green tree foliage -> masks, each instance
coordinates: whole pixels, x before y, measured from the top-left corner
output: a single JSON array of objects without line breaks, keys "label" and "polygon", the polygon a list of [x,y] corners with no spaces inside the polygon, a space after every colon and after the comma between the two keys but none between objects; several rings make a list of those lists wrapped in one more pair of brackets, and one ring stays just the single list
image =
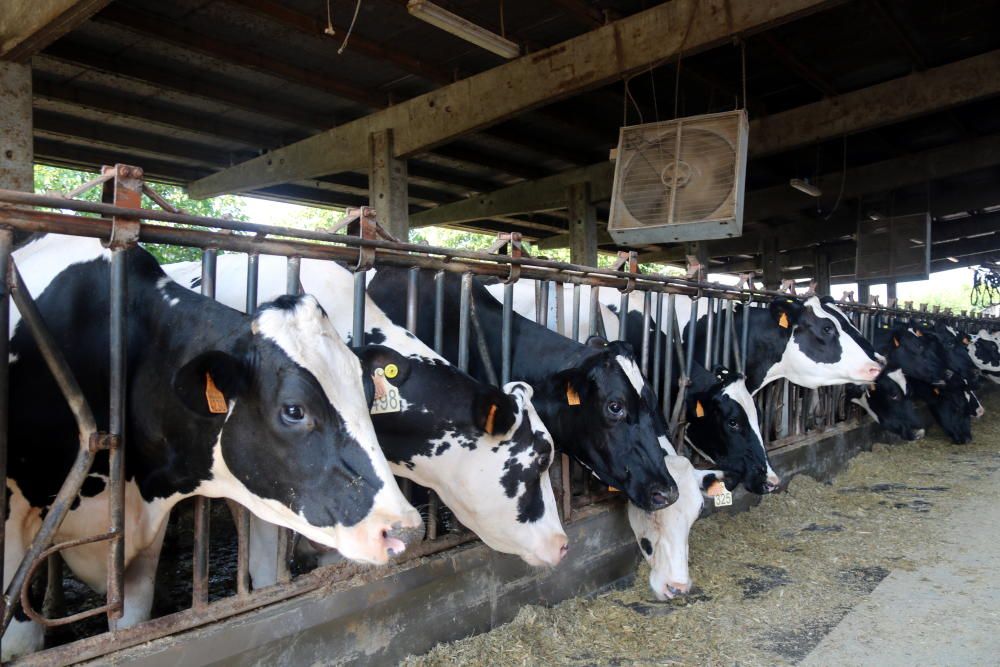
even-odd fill
[{"label": "green tree foliage", "polygon": [[[170,204],[194,215],[242,220],[247,220],[245,201],[241,198],[229,195],[203,200],[189,199],[180,186],[161,184],[151,184],[154,189]],[[34,167],[34,186],[36,192],[65,193],[96,177],[97,173],[40,165]],[[141,244],[162,263],[197,260],[201,257],[201,249],[159,244]],[[79,199],[90,201],[100,201],[101,187],[96,187],[80,195]],[[154,203],[144,197],[143,206],[156,207]]]}]

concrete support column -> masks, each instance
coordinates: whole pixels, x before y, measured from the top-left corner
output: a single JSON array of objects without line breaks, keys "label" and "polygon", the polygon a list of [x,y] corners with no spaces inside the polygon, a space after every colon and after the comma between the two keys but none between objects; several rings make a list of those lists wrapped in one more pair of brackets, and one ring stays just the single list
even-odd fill
[{"label": "concrete support column", "polygon": [[886,282],[886,293],[887,297],[886,301],[886,305],[894,303],[897,298],[897,282]]},{"label": "concrete support column", "polygon": [[570,260],[574,263],[587,266],[597,266],[597,236],[595,207],[590,203],[590,183],[579,183],[569,186],[567,190],[570,251]]},{"label": "concrete support column", "polygon": [[763,278],[765,289],[772,290],[779,290],[781,285],[780,260],[778,250],[778,238],[771,236],[763,238],[762,257]]},{"label": "concrete support column", "polygon": [[864,304],[868,304],[870,297],[870,284],[866,283],[858,282],[858,295],[857,302]]},{"label": "concrete support column", "polygon": [[394,151],[393,133],[391,128],[370,134],[369,195],[370,205],[376,209],[377,218],[382,227],[402,242],[408,241],[409,223],[408,182],[407,164],[405,159],[395,158]]},{"label": "concrete support column", "polygon": [[818,252],[815,254],[814,267],[814,279],[816,283],[816,293],[823,296],[830,295],[831,291],[830,262],[830,257],[828,253],[824,252]]},{"label": "concrete support column", "polygon": [[12,62],[0,62],[0,188],[33,192],[33,142],[31,65]]},{"label": "concrete support column", "polygon": [[[709,267],[709,260],[707,244],[701,240],[695,242],[687,242],[684,244],[685,254],[688,257],[693,257],[700,267],[698,278],[706,281]],[[691,268],[689,263],[688,269],[690,272]]]}]

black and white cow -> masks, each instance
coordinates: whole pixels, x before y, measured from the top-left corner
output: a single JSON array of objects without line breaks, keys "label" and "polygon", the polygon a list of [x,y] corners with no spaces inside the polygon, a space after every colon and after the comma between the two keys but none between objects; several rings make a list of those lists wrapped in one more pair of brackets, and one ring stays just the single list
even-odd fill
[{"label": "black and white cow", "polygon": [[926,402],[935,420],[954,444],[966,444],[972,442],[971,420],[975,412],[969,387],[965,380],[954,375],[946,384],[937,386],[917,380],[911,380],[916,396]]},{"label": "black and white cow", "polygon": [[[720,366],[711,373],[695,361],[691,374],[691,385],[684,397],[688,427],[685,437],[688,442],[717,468],[730,490],[742,484],[753,493],[762,494],[777,490],[781,480],[771,468],[760,432],[758,414],[743,377]],[[616,312],[620,305],[620,292],[610,288],[599,288],[598,311],[604,331],[611,340],[619,337],[619,319]],[[634,291],[629,297],[629,310],[626,316],[626,341],[635,349],[641,349],[643,334],[642,296]],[[534,312],[534,283],[528,279],[517,282],[514,294],[514,309],[526,316]],[[666,346],[665,325],[664,321],[658,329],[650,323],[650,343],[675,355],[675,348]],[[679,386],[680,360],[675,357],[673,369],[671,406],[676,399]],[[583,306],[581,316],[581,333],[589,330],[589,306]],[[555,322],[554,297],[550,294],[548,322]],[[589,305],[590,287],[583,286],[580,301]],[[566,284],[564,301],[571,304],[573,286]],[[501,290],[491,287],[490,291],[495,297],[502,298]]]},{"label": "black and white cow", "polygon": [[[567,539],[560,522],[548,472],[553,456],[553,441],[532,404],[532,387],[522,382],[513,382],[501,389],[478,381],[457,369],[402,327],[393,323],[370,298],[366,298],[365,342],[378,344],[356,348],[367,378],[378,378],[399,392],[398,410],[376,409],[371,417],[382,449],[394,473],[436,491],[455,516],[494,550],[519,556],[532,565],[556,565],[567,551]],[[333,262],[303,259],[300,268],[300,283],[327,311],[336,330],[349,341],[352,333],[353,274]],[[245,304],[247,260],[244,255],[220,255],[217,260],[216,299],[240,309]],[[267,543],[276,539],[276,531],[254,524],[254,585],[259,586],[274,582],[273,554],[277,553]],[[283,257],[259,256],[258,293],[264,298],[282,293],[286,287],[286,261]],[[198,263],[165,265],[164,269],[181,284],[195,288],[200,280],[201,269]]]},{"label": "black and white cow", "polygon": [[[512,328],[512,376],[533,385],[535,406],[554,439],[557,447],[577,460],[604,483],[622,490],[632,502],[649,511],[667,507],[677,499],[678,490],[663,461],[665,453],[671,453],[664,423],[654,395],[639,370],[630,345],[595,339],[586,344],[574,342],[515,313]],[[472,297],[493,368],[499,371],[501,362],[502,308],[479,280],[473,280]],[[407,271],[382,268],[367,285],[370,296],[397,323],[405,321]],[[460,292],[460,276],[446,273],[444,284],[444,353],[449,360],[457,360]],[[419,276],[418,336],[425,341],[433,340],[434,272],[422,271]],[[470,355],[471,374],[485,380],[488,376],[481,356],[473,348]]]},{"label": "black and white cow", "polygon": [[967,349],[969,355],[973,363],[985,377],[995,383],[1000,383],[1000,346],[994,338],[983,329],[976,335],[971,337]]},{"label": "black and white cow", "polygon": [[937,320],[933,326],[922,326],[915,329],[931,339],[936,346],[939,354],[944,362],[946,368],[957,374],[973,388],[978,383],[980,374],[967,351],[968,338],[941,320]]},{"label": "black and white cow", "polygon": [[932,337],[923,335],[921,331],[912,327],[895,326],[876,330],[875,337],[875,347],[882,356],[886,358],[888,364],[902,369],[908,380],[939,386],[943,386],[954,373],[949,370],[942,355],[940,347]]},{"label": "black and white cow", "polygon": [[[258,516],[297,531],[356,560],[381,564],[405,545],[388,533],[396,526],[419,526],[420,518],[400,492],[378,445],[365,400],[359,361],[338,336],[313,297],[286,297],[265,306],[252,318],[193,293],[170,280],[143,249],[128,250],[126,470],[125,603],[122,628],[149,617],[155,571],[169,512],[178,501],[194,495],[228,498],[241,503]],[[6,586],[83,444],[75,422],[31,335],[12,306],[10,330],[10,426],[4,568]],[[109,253],[98,240],[49,235],[15,251],[14,258],[48,326],[95,413],[98,429],[108,428]],[[108,528],[107,455],[101,455],[54,539],[64,541],[102,533]],[[76,576],[97,591],[105,591],[108,543],[99,542],[64,551],[63,557]],[[41,648],[43,630],[23,616],[14,620],[3,638],[3,660]]]},{"label": "black and white cow", "polygon": [[887,431],[905,440],[912,441],[923,438],[925,434],[923,421],[917,412],[911,388],[901,368],[889,365],[884,369],[873,383],[866,385],[846,384],[847,398],[859,406]]}]

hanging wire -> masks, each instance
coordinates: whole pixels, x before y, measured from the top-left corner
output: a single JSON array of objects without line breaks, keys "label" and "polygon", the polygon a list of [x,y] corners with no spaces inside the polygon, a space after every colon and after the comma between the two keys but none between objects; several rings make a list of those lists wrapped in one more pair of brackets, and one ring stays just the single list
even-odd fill
[{"label": "hanging wire", "polygon": [[506,38],[505,24],[504,9],[504,0],[500,0],[499,5],[500,19],[500,23],[501,37]]},{"label": "hanging wire", "polygon": [[631,100],[639,119],[639,124],[643,124],[644,122],[642,111],[630,90],[629,84],[636,75],[634,74],[626,78],[624,82],[625,99],[623,102],[623,125],[628,125],[627,117],[628,103]]},{"label": "hanging wire", "polygon": [[748,109],[747,84],[746,59],[746,43],[744,39],[740,39],[741,61],[742,101],[742,109]]},{"label": "hanging wire", "polygon": [[353,16],[343,42],[337,52],[338,55],[342,54],[346,48],[358,17],[362,1],[363,0],[357,0],[357,2]]},{"label": "hanging wire", "polygon": [[333,37],[336,33],[332,23],[332,19],[331,0],[327,0],[326,4],[326,8],[327,24],[323,32],[327,35]]},{"label": "hanging wire", "polygon": [[649,68],[649,73],[651,85],[652,96],[654,111],[654,121],[658,122],[661,120],[658,108],[658,104],[657,93],[655,85],[654,66],[651,64]]},{"label": "hanging wire", "polygon": [[826,216],[824,216],[824,220],[830,220],[839,207],[845,190],[847,175],[846,163],[847,161],[847,135],[843,134],[843,152],[842,159],[841,182],[839,192],[836,200],[833,206]]},{"label": "hanging wire", "polygon": [[676,120],[679,114],[679,102],[680,80],[680,75],[682,62],[682,58],[679,53],[676,65],[675,76],[674,107],[673,116]]}]

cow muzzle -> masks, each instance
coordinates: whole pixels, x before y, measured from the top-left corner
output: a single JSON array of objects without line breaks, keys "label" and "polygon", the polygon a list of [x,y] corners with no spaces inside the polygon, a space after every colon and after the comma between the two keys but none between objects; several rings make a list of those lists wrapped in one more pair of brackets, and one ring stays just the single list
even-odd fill
[{"label": "cow muzzle", "polygon": [[691,590],[691,582],[689,581],[685,583],[677,582],[667,582],[664,587],[662,593],[663,596],[668,599],[672,599],[677,596],[686,595]]}]

